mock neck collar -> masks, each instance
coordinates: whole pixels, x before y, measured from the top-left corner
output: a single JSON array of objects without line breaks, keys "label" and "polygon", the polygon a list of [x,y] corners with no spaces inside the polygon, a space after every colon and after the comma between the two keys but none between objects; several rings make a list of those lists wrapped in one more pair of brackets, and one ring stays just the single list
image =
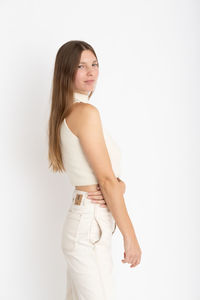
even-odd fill
[{"label": "mock neck collar", "polygon": [[74,92],[73,95],[73,101],[76,102],[82,102],[89,103],[89,93],[87,94],[80,93],[78,92]]}]

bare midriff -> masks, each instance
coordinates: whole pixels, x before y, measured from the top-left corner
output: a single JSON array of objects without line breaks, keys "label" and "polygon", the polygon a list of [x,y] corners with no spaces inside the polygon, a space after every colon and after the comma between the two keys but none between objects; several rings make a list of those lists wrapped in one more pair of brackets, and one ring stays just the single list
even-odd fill
[{"label": "bare midriff", "polygon": [[82,191],[90,192],[97,191],[97,186],[98,188],[99,184],[94,184],[90,185],[80,186],[75,186],[75,189]]}]

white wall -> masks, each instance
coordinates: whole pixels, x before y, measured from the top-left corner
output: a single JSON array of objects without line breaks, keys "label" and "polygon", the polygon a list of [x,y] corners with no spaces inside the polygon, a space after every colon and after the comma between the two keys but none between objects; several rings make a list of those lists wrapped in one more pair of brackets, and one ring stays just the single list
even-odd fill
[{"label": "white wall", "polygon": [[127,187],[125,199],[143,253],[141,263],[135,268],[122,264],[123,254],[123,240],[118,228],[113,237],[113,254],[117,286],[119,299],[134,300],[195,300],[200,299],[200,291],[198,281],[200,274],[199,218],[200,180],[199,89],[199,2],[190,0],[146,1],[24,1],[0,1],[1,53],[0,57],[1,95],[0,125],[1,133],[1,198],[0,217],[1,255],[0,266],[1,281],[0,299],[51,300],[65,299],[65,262],[60,246],[61,229],[70,202],[73,188],[70,184],[67,175],[55,174],[48,169],[47,153],[48,149],[46,132],[50,105],[50,90],[55,56],[59,47],[70,39],[80,39],[90,43],[94,48],[100,61],[100,76],[92,101],[99,109],[103,120],[122,149],[123,155],[123,173],[121,178],[125,181]]}]

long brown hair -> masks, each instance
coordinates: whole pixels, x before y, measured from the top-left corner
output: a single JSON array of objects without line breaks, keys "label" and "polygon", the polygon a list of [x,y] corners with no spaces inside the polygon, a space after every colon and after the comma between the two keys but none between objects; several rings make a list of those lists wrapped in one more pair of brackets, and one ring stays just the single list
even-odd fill
[{"label": "long brown hair", "polygon": [[[63,164],[60,141],[60,129],[62,121],[68,116],[71,111],[72,106],[73,102],[73,85],[80,60],[82,51],[85,50],[91,50],[97,59],[96,54],[92,46],[85,42],[80,40],[71,40],[61,46],[58,51],[55,60],[53,79],[52,83],[51,98],[51,105],[50,116],[48,124],[48,152],[49,168],[52,168],[53,172],[61,172],[66,171]],[[92,95],[93,91],[89,94],[89,99]]]}]

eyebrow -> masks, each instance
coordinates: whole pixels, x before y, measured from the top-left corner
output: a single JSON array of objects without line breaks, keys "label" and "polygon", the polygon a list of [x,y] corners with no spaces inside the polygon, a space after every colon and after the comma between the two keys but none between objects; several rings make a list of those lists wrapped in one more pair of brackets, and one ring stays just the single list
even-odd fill
[{"label": "eyebrow", "polygon": [[[87,64],[84,62],[79,62],[82,64]],[[96,60],[94,60],[93,63],[98,61]]]}]

